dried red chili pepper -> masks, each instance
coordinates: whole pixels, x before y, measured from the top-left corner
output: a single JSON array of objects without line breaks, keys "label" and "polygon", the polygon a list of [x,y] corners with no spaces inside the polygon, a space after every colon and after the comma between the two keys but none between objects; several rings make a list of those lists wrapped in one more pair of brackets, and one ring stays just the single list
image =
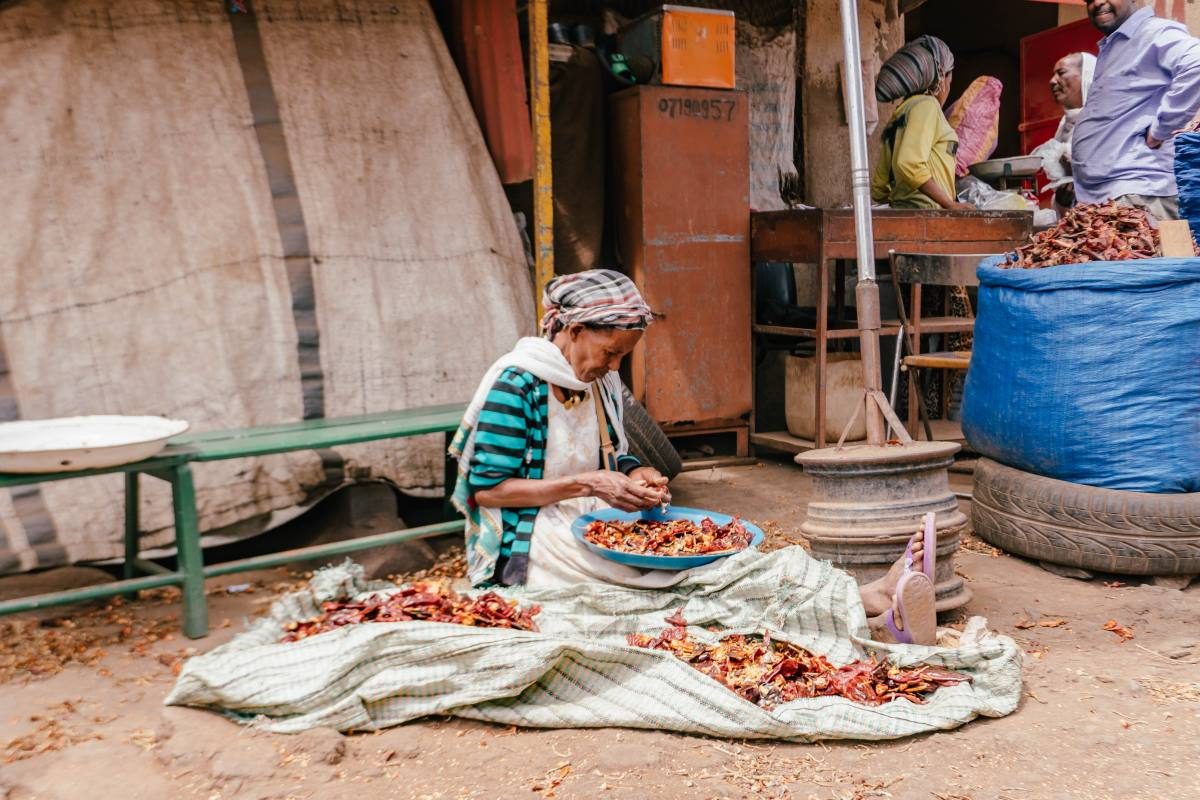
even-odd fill
[{"label": "dried red chili pepper", "polygon": [[373,595],[361,601],[338,600],[322,603],[322,613],[313,618],[284,623],[281,642],[292,642],[348,625],[372,622],[424,621],[453,623],[478,627],[506,628],[534,631],[538,629],[532,618],[541,611],[537,605],[523,608],[491,591],[474,596],[462,595],[439,583],[417,582],[390,594]]},{"label": "dried red chili pepper", "polygon": [[1161,256],[1161,247],[1159,233],[1144,210],[1107,201],[1101,204],[1083,204],[1071,208],[1054,227],[1036,234],[1028,244],[1016,248],[1015,259],[1011,254],[1000,266],[1008,268],[1038,268],[1100,260],[1105,261],[1133,260]]},{"label": "dried red chili pepper", "polygon": [[593,544],[620,552],[669,556],[695,555],[742,550],[749,546],[752,536],[736,517],[725,525],[719,526],[710,518],[705,517],[698,523],[683,519],[665,521],[657,520],[636,520],[631,522],[595,521],[589,524],[584,533],[584,538]]},{"label": "dried red chili pepper", "polygon": [[741,697],[769,710],[779,704],[802,698],[840,696],[857,703],[875,706],[901,698],[920,705],[938,688],[971,681],[968,675],[929,665],[902,668],[871,658],[836,667],[827,659],[792,643],[773,640],[765,633],[761,636],[730,635],[711,645],[689,638],[681,612],[677,612],[667,619],[670,626],[656,636],[630,634],[626,640],[633,646],[666,651],[722,684]]}]

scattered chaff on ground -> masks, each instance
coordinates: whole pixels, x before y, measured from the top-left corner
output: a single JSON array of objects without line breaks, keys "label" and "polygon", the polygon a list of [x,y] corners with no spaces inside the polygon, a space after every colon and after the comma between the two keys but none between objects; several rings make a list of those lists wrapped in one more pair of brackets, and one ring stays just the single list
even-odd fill
[{"label": "scattered chaff on ground", "polygon": [[[86,741],[102,739],[101,735],[93,731],[80,731],[64,723],[68,717],[78,716],[80,700],[64,701],[51,708],[47,714],[31,716],[29,720],[37,724],[31,732],[8,740],[3,747],[3,763],[11,763],[34,757],[50,751],[60,750]],[[78,719],[84,725],[93,724],[95,720]]]},{"label": "scattered chaff on ground", "polygon": [[960,549],[985,555],[992,557],[998,557],[1004,553],[1000,549],[996,548],[980,539],[969,531],[964,531],[960,536]]},{"label": "scattered chaff on ground", "polygon": [[810,545],[807,539],[797,531],[786,530],[777,522],[773,520],[768,520],[758,523],[764,534],[764,541],[758,548],[760,552],[771,552],[793,546],[799,546],[810,551]]},{"label": "scattered chaff on ground", "polygon": [[539,793],[544,797],[549,798],[556,797],[557,790],[571,773],[572,767],[569,762],[563,762],[540,777],[530,782],[530,790],[535,793]]},{"label": "scattered chaff on ground", "polygon": [[1195,702],[1200,703],[1200,682],[1177,682],[1155,677],[1140,677],[1135,680],[1146,688],[1153,700],[1160,704],[1180,702]]},{"label": "scattered chaff on ground", "polygon": [[434,563],[428,568],[408,573],[389,575],[387,579],[399,584],[434,579],[451,579],[464,578],[467,573],[467,567],[464,548],[460,546],[454,546],[439,554]]},{"label": "scattered chaff on ground", "polygon": [[[0,622],[0,683],[21,679],[39,679],[57,674],[69,665],[98,666],[112,648],[123,647],[132,655],[146,655],[157,643],[174,640],[179,628],[178,614],[148,617],[144,614],[134,614],[123,598],[115,597],[101,608],[72,612],[65,616],[39,619],[23,619]],[[177,602],[178,592],[173,596],[160,592],[141,602],[141,606]]]},{"label": "scattered chaff on ground", "polygon": [[745,744],[728,746],[713,744],[713,748],[721,752],[727,759],[720,777],[728,784],[752,796],[780,800],[809,797],[814,787],[835,790],[832,797],[842,800],[867,800],[871,798],[886,798],[894,795],[886,790],[905,779],[904,775],[881,781],[869,781],[848,771],[834,768],[812,753],[799,753],[793,748],[762,747]]},{"label": "scattered chaff on ground", "polygon": [[1067,624],[1069,620],[1062,618],[1041,617],[1038,621],[1034,622],[1026,617],[1014,624],[1017,629],[1025,630],[1035,628],[1056,628]]}]

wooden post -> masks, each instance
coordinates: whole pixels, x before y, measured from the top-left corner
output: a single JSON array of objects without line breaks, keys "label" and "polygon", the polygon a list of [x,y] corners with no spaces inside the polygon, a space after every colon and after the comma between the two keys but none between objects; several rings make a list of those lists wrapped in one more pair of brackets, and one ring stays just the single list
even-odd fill
[{"label": "wooden post", "polygon": [[530,47],[530,64],[529,75],[534,151],[534,174],[533,185],[535,278],[534,287],[537,318],[534,325],[539,324],[543,311],[541,303],[543,288],[554,276],[553,221],[553,193],[550,106],[548,30],[548,0],[530,0],[528,7],[528,31]]}]

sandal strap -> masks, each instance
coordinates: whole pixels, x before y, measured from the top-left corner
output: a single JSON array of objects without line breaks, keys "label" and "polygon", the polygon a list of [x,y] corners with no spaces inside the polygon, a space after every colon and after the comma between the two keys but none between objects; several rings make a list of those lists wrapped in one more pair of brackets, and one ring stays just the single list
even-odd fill
[{"label": "sandal strap", "polygon": [[913,644],[913,640],[911,635],[908,630],[900,628],[895,624],[894,609],[889,608],[885,614],[884,621],[887,628],[898,644]]}]

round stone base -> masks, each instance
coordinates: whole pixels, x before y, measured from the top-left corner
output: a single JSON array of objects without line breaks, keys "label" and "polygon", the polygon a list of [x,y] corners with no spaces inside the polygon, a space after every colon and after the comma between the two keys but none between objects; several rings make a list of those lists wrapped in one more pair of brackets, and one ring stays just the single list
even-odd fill
[{"label": "round stone base", "polygon": [[903,552],[908,540],[920,527],[925,512],[935,512],[938,535],[935,580],[938,612],[960,607],[969,601],[972,592],[955,572],[953,556],[967,522],[949,485],[947,469],[960,445],[946,442],[916,442],[905,445],[885,446],[858,445],[810,451],[796,456],[796,461],[814,481],[814,493],[802,531],[811,542],[813,556],[828,560],[850,572],[860,584],[882,577]]}]

